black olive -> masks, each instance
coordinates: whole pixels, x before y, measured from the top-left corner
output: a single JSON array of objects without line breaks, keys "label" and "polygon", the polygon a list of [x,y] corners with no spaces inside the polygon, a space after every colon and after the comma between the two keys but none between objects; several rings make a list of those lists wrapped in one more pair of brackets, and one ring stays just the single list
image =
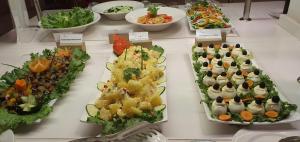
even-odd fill
[{"label": "black olive", "polygon": [[241,75],[242,73],[239,69],[236,73],[236,75]]},{"label": "black olive", "polygon": [[203,58],[207,58],[207,53],[205,51],[202,55]]},{"label": "black olive", "polygon": [[226,48],[229,46],[227,44],[222,44],[224,45],[221,47]]},{"label": "black olive", "polygon": [[218,103],[222,103],[223,99],[221,96],[218,96],[216,99],[217,104]]},{"label": "black olive", "polygon": [[210,71],[208,71],[207,74],[208,77],[212,77],[212,72]]},{"label": "black olive", "polygon": [[260,99],[255,99],[255,103],[258,105],[261,105],[262,104],[262,100]]},{"label": "black olive", "polygon": [[235,46],[236,48],[240,48],[240,44],[236,44]]},{"label": "black olive", "polygon": [[279,96],[273,96],[272,98],[272,102],[277,103],[279,103],[280,99]]},{"label": "black olive", "polygon": [[203,67],[207,67],[208,65],[207,61],[206,63],[205,61],[202,65]]},{"label": "black olive", "polygon": [[233,86],[234,85],[230,82],[226,82],[228,83],[226,84],[228,88],[232,88]]},{"label": "black olive", "polygon": [[245,64],[249,64],[247,65],[251,64],[251,62],[248,58],[245,62]]},{"label": "black olive", "polygon": [[216,54],[215,56],[218,60],[219,58],[220,60],[221,56],[220,54]]},{"label": "black olive", "polygon": [[231,55],[230,51],[229,53],[228,51],[225,55],[227,56],[225,57],[230,57]]},{"label": "black olive", "polygon": [[234,99],[235,102],[239,103],[241,99],[239,96],[235,96]]},{"label": "black olive", "polygon": [[197,45],[198,47],[202,47],[203,45],[200,41]]},{"label": "black olive", "polygon": [[247,82],[244,82],[242,85],[242,86],[244,89],[248,89],[249,86]]},{"label": "black olive", "polygon": [[260,88],[265,88],[265,84],[266,83],[262,82],[259,84]]},{"label": "black olive", "polygon": [[254,72],[255,75],[259,75],[260,71],[257,69],[255,69]]},{"label": "black olive", "polygon": [[218,90],[220,86],[217,82],[216,84],[213,85],[213,89]]},{"label": "black olive", "polygon": [[220,66],[222,66],[223,62],[222,64],[222,61],[218,61],[217,64]]},{"label": "black olive", "polygon": [[231,65],[232,66],[236,66],[236,62],[232,62]]},{"label": "black olive", "polygon": [[209,48],[214,48],[214,44],[209,44]]},{"label": "black olive", "polygon": [[247,51],[245,50],[243,50],[242,53],[243,55],[247,55]]},{"label": "black olive", "polygon": [[222,72],[221,75],[221,76],[225,77],[227,75],[226,72]]}]

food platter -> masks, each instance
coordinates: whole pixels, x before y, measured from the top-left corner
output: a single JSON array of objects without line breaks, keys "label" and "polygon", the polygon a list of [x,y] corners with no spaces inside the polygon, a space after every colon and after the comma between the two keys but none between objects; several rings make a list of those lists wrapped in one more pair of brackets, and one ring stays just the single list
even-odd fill
[{"label": "food platter", "polygon": [[[149,88],[153,88],[149,90],[147,89],[147,85],[138,88],[148,90],[145,96],[140,98],[138,97],[140,93],[134,91],[130,91],[131,89],[130,85],[133,80],[130,79],[128,82],[128,87],[122,88],[128,91],[125,95],[121,100],[107,106],[99,108],[97,104],[99,104],[98,100],[108,100],[109,93],[105,91],[107,87],[110,88],[110,82],[113,82],[112,78],[115,78],[115,73],[118,62],[122,61],[125,56],[123,52],[118,58],[115,54],[111,55],[111,56],[106,65],[106,68],[99,83],[98,82],[97,86],[99,90],[99,94],[94,94],[92,101],[88,102],[86,108],[83,112],[82,116],[80,120],[86,123],[95,123],[102,126],[101,134],[106,135],[110,135],[115,134],[125,129],[129,128],[129,126],[121,127],[120,128],[114,125],[116,119],[122,119],[125,124],[136,119],[138,121],[147,121],[151,123],[159,123],[164,122],[168,120],[167,109],[166,83],[165,67],[166,65],[165,54],[161,54],[158,60],[149,55],[156,51],[144,48],[143,51],[141,46],[131,46],[128,50],[128,56],[126,60],[130,60],[131,56],[131,50],[136,50],[133,52],[140,52],[137,50],[141,49],[143,53],[145,49],[149,56],[149,61],[152,58],[158,62],[155,66],[157,71],[160,70],[164,75],[160,77],[155,81],[149,84],[153,83],[157,85]],[[147,119],[138,113],[133,116],[127,111],[126,106],[128,99],[138,99],[141,101],[137,101],[138,105],[136,107],[141,110],[133,112],[141,112],[146,117],[150,112],[154,115]],[[148,113],[142,106],[142,104],[147,104],[147,97],[153,98],[160,93],[161,104],[154,104],[150,101],[151,106],[152,106]],[[105,108],[109,109],[112,114],[112,119],[104,120],[107,117],[102,117],[101,111]],[[114,115],[110,106],[113,105],[115,106],[116,104],[120,104],[119,110]],[[114,128],[118,130],[106,130],[106,124],[111,122]],[[119,112],[123,111],[127,114],[125,117],[121,116]],[[136,125],[138,123],[134,123],[129,125],[132,126]],[[136,110],[136,108],[129,107],[133,110]],[[123,70],[123,74],[124,73],[127,69]],[[162,115],[162,117],[158,118],[159,115]],[[155,91],[150,91],[154,88]],[[137,59],[139,64],[141,62]],[[91,111],[98,111],[95,113]],[[137,81],[142,81],[143,79],[139,80]],[[126,75],[124,74],[123,79]],[[120,86],[116,88],[121,88]],[[148,70],[147,68],[144,70]],[[94,108],[91,106],[95,106]],[[158,48],[162,49],[161,47]]]},{"label": "food platter", "polygon": [[11,72],[7,72],[1,76],[0,90],[1,106],[0,112],[1,118],[0,127],[0,131],[4,131],[8,129],[15,129],[22,125],[28,125],[39,122],[50,114],[53,109],[53,106],[57,99],[60,99],[69,89],[71,83],[84,68],[86,62],[89,58],[89,55],[84,51],[78,48],[73,49],[63,48],[58,48],[54,50],[45,49],[42,53],[32,53],[29,61],[26,61],[22,67],[17,67],[10,65],[6,65],[14,68]]},{"label": "food platter", "polygon": [[[222,53],[220,60],[221,60],[220,64],[223,69],[219,74],[216,74],[218,66],[219,62],[215,63],[214,62],[222,51],[224,47],[215,47],[208,49],[211,47],[204,47],[203,53],[213,53],[207,50],[214,50],[215,55],[206,55],[212,59],[207,60],[201,59],[205,56],[200,55],[198,59],[196,54],[200,49],[197,45],[196,53],[195,50],[196,46],[193,46],[192,51],[190,54],[190,58],[194,71],[193,73],[196,81],[201,98],[201,102],[203,105],[207,118],[211,121],[227,124],[246,125],[252,124],[255,125],[270,125],[284,123],[289,123],[300,120],[300,114],[296,112],[297,106],[292,104],[289,104],[287,100],[278,89],[273,81],[260,68],[253,59],[253,56],[250,51],[244,48],[238,44],[239,48],[241,48],[240,53],[247,55],[247,58],[241,58],[240,55],[234,55]],[[232,70],[233,64],[225,65],[227,60],[224,56],[232,58],[231,63],[236,62],[237,70],[230,73],[230,70]],[[244,67],[246,63],[250,61],[252,71],[246,72]],[[235,49],[234,45],[229,43],[225,43],[230,51]],[[249,120],[242,116],[244,112],[251,115]],[[221,77],[224,71],[225,72],[224,77],[227,81],[222,83]],[[242,82],[238,83],[237,75],[242,75]],[[209,84],[208,78],[210,75],[212,79],[216,79]],[[278,107],[275,109],[274,103],[277,98]],[[244,85],[248,89],[246,93],[243,92]],[[273,114],[276,110],[275,116],[267,114],[269,111]],[[234,103],[238,104],[243,107],[234,107]],[[224,109],[215,109],[219,107],[219,103]],[[202,61],[208,62],[201,65],[199,64]],[[225,90],[235,90],[229,93]],[[228,119],[223,119],[223,115],[227,117],[228,115]],[[219,93],[215,97],[213,92]],[[256,81],[253,76],[253,75],[257,75]],[[260,73],[254,73],[256,69]],[[263,87],[264,93],[261,93],[260,93]],[[256,105],[261,105],[258,107],[252,107]],[[216,91],[212,90],[216,89]],[[264,96],[260,95],[264,94]]]},{"label": "food platter", "polygon": [[220,29],[225,32],[228,33],[230,32],[232,23],[230,23],[228,18],[224,15],[221,9],[216,5],[206,0],[203,0],[192,4],[192,6],[187,10],[186,15],[190,30],[193,31],[204,29]]}]

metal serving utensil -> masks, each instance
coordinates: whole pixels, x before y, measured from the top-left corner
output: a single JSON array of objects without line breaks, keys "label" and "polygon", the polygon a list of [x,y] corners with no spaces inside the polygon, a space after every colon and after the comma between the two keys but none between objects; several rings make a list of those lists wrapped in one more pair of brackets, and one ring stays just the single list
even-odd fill
[{"label": "metal serving utensil", "polygon": [[[92,137],[82,138],[70,141],[71,142],[115,142],[126,141],[131,142],[135,141],[137,142],[147,138],[147,137],[151,137],[160,134],[158,131],[159,131],[159,126],[157,125],[155,125],[145,121],[143,121],[137,125],[114,134],[98,137]],[[156,142],[160,142],[162,141],[158,141]]]},{"label": "metal serving utensil", "polygon": [[300,83],[300,75],[297,79],[297,82]]},{"label": "metal serving utensil", "polygon": [[280,142],[300,142],[300,136],[291,136],[289,137],[284,138],[280,140],[278,141]]}]

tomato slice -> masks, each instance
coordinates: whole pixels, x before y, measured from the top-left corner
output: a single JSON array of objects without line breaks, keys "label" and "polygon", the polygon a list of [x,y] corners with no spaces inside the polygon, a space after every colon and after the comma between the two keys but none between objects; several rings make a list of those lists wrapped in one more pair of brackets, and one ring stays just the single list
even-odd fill
[{"label": "tomato slice", "polygon": [[117,35],[113,35],[113,39],[114,41],[113,46],[113,50],[116,55],[119,56],[123,53],[125,49],[130,47],[130,45],[128,41],[124,38]]}]

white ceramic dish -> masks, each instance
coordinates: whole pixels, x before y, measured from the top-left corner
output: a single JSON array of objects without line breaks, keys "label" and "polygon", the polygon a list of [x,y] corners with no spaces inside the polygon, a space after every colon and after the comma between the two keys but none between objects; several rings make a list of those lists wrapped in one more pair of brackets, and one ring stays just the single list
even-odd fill
[{"label": "white ceramic dish", "polygon": [[67,32],[80,33],[81,33],[90,26],[98,22],[101,18],[100,14],[93,12],[94,14],[94,20],[91,22],[87,24],[79,26],[66,28],[42,28],[41,23],[41,21],[39,21],[39,26],[43,29],[57,33]]},{"label": "white ceramic dish", "polygon": [[[188,23],[190,31],[195,31],[199,29],[195,29],[192,27],[192,23],[188,15],[187,17],[186,15]],[[228,27],[230,28],[217,28],[215,29],[219,29],[223,32],[227,33],[227,34],[231,32],[232,27]],[[232,25],[230,22],[229,24],[232,26]],[[199,30],[201,30],[200,28]]]},{"label": "white ceramic dish", "polygon": [[[160,121],[159,121],[155,123],[160,123],[164,122],[168,120],[167,109],[168,109],[167,104],[167,90],[165,90],[161,95],[161,97],[164,105],[165,103],[166,107],[164,110],[163,115],[163,119]],[[111,71],[106,68],[105,68],[104,72],[100,81],[101,82],[106,82],[106,81],[111,79]],[[89,116],[84,107],[84,110],[80,120],[82,122],[88,123],[87,120]],[[92,100],[87,103],[89,104],[95,104],[95,102],[99,97],[101,94],[99,90],[99,93],[95,94],[94,95]],[[112,55],[108,61],[109,63],[113,63],[117,58],[118,57],[113,54]],[[158,65],[166,66],[166,61],[162,62],[164,63],[162,63]],[[159,85],[161,86],[164,86],[166,89],[166,82],[163,83]],[[164,78],[166,78],[166,70],[164,70]],[[166,57],[164,53],[162,56]],[[96,85],[95,86],[96,88]]]},{"label": "white ceramic dish", "polygon": [[[243,122],[243,123],[235,121],[222,121],[218,119],[212,117],[212,114],[210,109],[208,105],[204,102],[202,102],[205,111],[206,117],[207,115],[208,120],[215,122],[226,124],[244,125],[251,125],[249,124],[258,125],[273,125],[278,124],[289,123],[300,120],[300,113],[296,111],[297,112],[291,112],[290,116],[287,118],[283,120],[271,123],[272,122],[252,122],[254,123],[247,122]],[[196,80],[198,78],[196,72],[195,73],[193,64],[194,62],[192,58],[192,52],[189,52],[189,56],[193,71],[193,73]],[[288,101],[283,94],[279,91],[277,87],[275,87],[276,91],[277,91],[279,96],[281,100],[286,101]],[[198,91],[202,100],[205,100],[205,94],[203,94],[201,90],[198,86],[198,84],[196,84],[197,88]],[[254,66],[258,67],[259,69],[263,69],[257,65],[254,59],[251,60],[251,61],[253,65]],[[227,43],[230,44],[234,44],[232,43]],[[274,84],[277,84],[274,82],[273,80]],[[244,47],[243,45],[242,47]],[[245,47],[244,49],[246,49]]]},{"label": "white ceramic dish", "polygon": [[163,30],[167,28],[172,24],[177,22],[183,18],[184,16],[185,18],[185,12],[182,10],[176,8],[166,7],[160,7],[159,11],[158,9],[158,14],[165,14],[169,15],[173,17],[172,21],[168,23],[158,24],[141,24],[137,22],[137,20],[138,18],[147,14],[147,8],[146,8],[135,10],[127,14],[125,17],[126,20],[131,23],[137,25],[141,27],[147,31],[159,31]]},{"label": "white ceramic dish", "polygon": [[109,18],[109,19],[114,20],[122,20],[126,17],[124,16],[128,13],[105,13],[104,11],[112,7],[119,6],[132,6],[134,11],[136,9],[143,8],[144,6],[144,4],[140,2],[134,1],[108,1],[110,2],[106,2],[98,4],[92,7],[92,9],[94,12],[102,14]]},{"label": "white ceramic dish", "polygon": [[0,134],[0,142],[15,142],[15,139],[13,131],[9,129],[10,130],[7,130]]},{"label": "white ceramic dish", "polygon": [[300,136],[300,131],[298,130],[283,130],[279,131],[265,130],[256,130],[240,129],[233,137],[232,142],[278,142],[280,139],[285,138],[291,136]]}]

